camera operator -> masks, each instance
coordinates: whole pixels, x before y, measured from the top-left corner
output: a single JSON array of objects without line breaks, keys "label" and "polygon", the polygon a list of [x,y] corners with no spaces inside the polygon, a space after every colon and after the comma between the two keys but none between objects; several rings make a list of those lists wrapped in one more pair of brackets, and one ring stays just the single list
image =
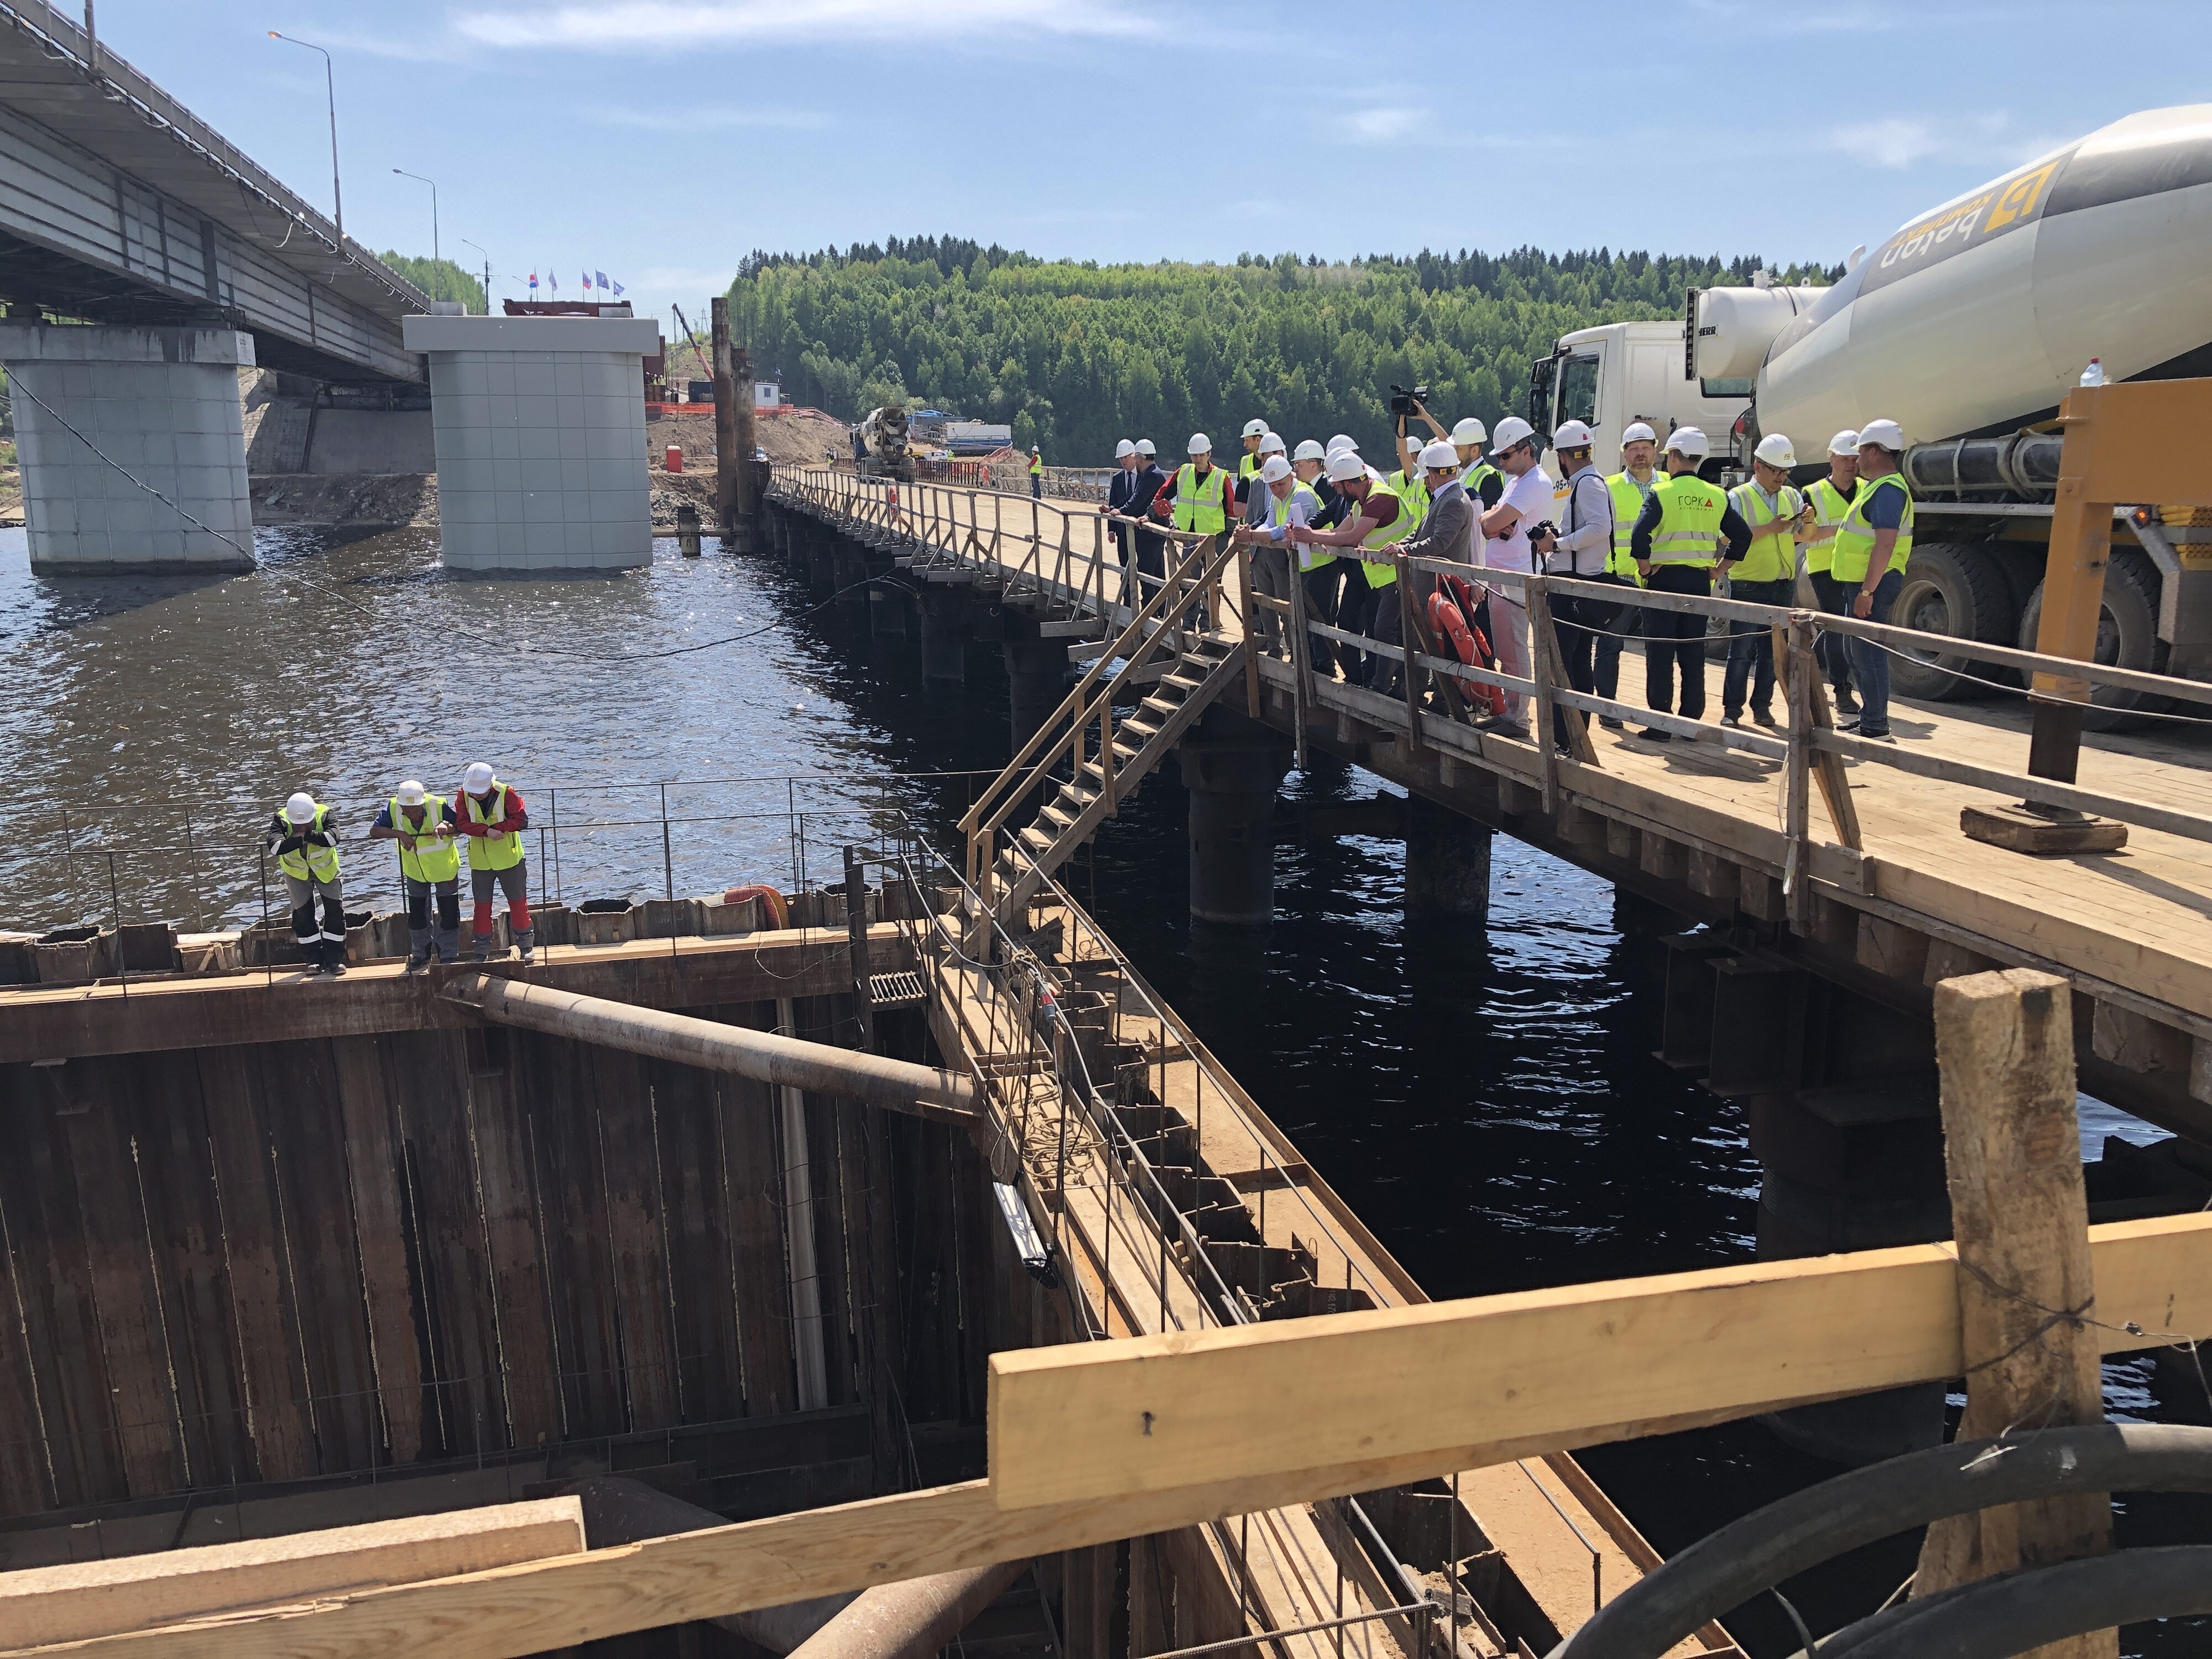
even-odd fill
[{"label": "camera operator", "polygon": [[[1613,499],[1607,484],[1592,463],[1593,437],[1586,423],[1569,420],[1556,429],[1553,441],[1565,481],[1553,494],[1559,528],[1550,535],[1531,536],[1532,549],[1544,559],[1545,574],[1594,581],[1604,576],[1613,538]],[[1587,694],[1595,691],[1594,652],[1599,631],[1613,626],[1614,605],[1563,592],[1549,596],[1549,608],[1560,659],[1572,690]],[[1569,747],[1555,708],[1547,717],[1554,744],[1564,753]]]},{"label": "camera operator", "polygon": [[[1426,510],[1428,497],[1421,455],[1427,444],[1439,439],[1449,441],[1450,434],[1430,413],[1424,404],[1429,390],[1424,385],[1407,388],[1392,385],[1389,408],[1394,422],[1399,469],[1386,476],[1386,481],[1413,509],[1417,520]],[[1431,438],[1418,439],[1409,434],[1410,422],[1417,417],[1431,429]]]},{"label": "camera operator", "polygon": [[[1484,538],[1480,564],[1487,569],[1529,574],[1533,562],[1529,530],[1544,523],[1552,506],[1552,483],[1539,465],[1540,446],[1530,423],[1516,416],[1501,420],[1494,434],[1490,458],[1507,480],[1498,503],[1481,514],[1479,529]],[[1498,659],[1500,672],[1527,679],[1530,670],[1528,626],[1523,589],[1502,584],[1488,584],[1492,645]],[[1505,711],[1487,725],[1516,735],[1525,731],[1527,695],[1510,689],[1504,690]]]}]

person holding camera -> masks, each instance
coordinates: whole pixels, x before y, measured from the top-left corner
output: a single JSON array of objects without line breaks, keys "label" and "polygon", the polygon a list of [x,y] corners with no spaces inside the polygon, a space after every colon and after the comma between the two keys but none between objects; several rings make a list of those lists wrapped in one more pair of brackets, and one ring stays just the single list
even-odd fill
[{"label": "person holding camera", "polygon": [[[1517,416],[1502,419],[1493,435],[1490,459],[1507,481],[1496,505],[1482,514],[1479,522],[1483,542],[1480,564],[1485,568],[1527,575],[1533,570],[1530,531],[1545,524],[1552,506],[1552,483],[1540,466],[1540,447],[1529,423]],[[1524,591],[1519,584],[1486,583],[1491,627],[1490,639],[1502,673],[1527,679],[1530,672],[1529,634]],[[1484,724],[1513,733],[1525,732],[1528,698],[1517,690],[1506,689],[1504,714]]]},{"label": "person holding camera", "polygon": [[[1548,534],[1531,535],[1532,550],[1545,559],[1545,574],[1594,582],[1604,576],[1613,539],[1613,496],[1592,460],[1594,441],[1589,427],[1578,420],[1563,422],[1552,437],[1565,482],[1553,495],[1560,526]],[[1549,608],[1559,656],[1571,689],[1587,695],[1595,691],[1595,647],[1601,631],[1613,628],[1615,605],[1579,595],[1559,593],[1549,596]],[[1556,747],[1563,753],[1571,748],[1555,708],[1545,716]]]},{"label": "person holding camera", "polygon": [[[1719,486],[1698,476],[1710,447],[1706,436],[1697,428],[1683,427],[1670,434],[1666,444],[1667,477],[1656,485],[1632,532],[1631,550],[1638,574],[1651,591],[1710,597],[1717,563],[1741,562],[1751,543],[1751,529]],[[1702,614],[1651,610],[1645,614],[1647,706],[1660,713],[1678,712],[1686,719],[1702,720],[1705,705],[1706,617]],[[1668,732],[1653,726],[1640,734],[1653,742],[1668,742]],[[1674,684],[1678,665],[1681,685],[1679,711],[1675,709]]]},{"label": "person holding camera", "polygon": [[[1421,386],[1407,388],[1392,385],[1389,407],[1395,423],[1398,469],[1386,476],[1385,481],[1406,500],[1418,519],[1425,513],[1430,497],[1425,484],[1425,468],[1421,457],[1425,447],[1437,440],[1449,441],[1450,434],[1428,411],[1424,402],[1429,389]],[[1409,423],[1417,418],[1429,427],[1431,436],[1424,440],[1410,434]]]}]

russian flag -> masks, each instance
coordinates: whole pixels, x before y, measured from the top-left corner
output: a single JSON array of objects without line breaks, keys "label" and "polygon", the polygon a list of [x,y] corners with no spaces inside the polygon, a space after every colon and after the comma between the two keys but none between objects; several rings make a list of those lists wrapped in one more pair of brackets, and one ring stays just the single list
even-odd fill
[{"label": "russian flag", "polygon": [[593,287],[592,273],[587,270],[581,273],[581,281],[582,286],[587,295]]}]

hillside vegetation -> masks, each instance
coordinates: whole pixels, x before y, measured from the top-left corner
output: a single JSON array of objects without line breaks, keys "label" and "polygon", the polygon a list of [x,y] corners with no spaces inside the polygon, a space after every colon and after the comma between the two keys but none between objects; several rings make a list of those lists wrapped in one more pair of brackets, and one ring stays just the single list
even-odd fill
[{"label": "hillside vegetation", "polygon": [[390,249],[377,257],[388,267],[435,299],[465,301],[471,314],[484,314],[486,308],[485,293],[480,276],[471,275],[450,259],[434,260],[425,257],[401,254]]},{"label": "hillside vegetation", "polygon": [[[1038,441],[1055,463],[1103,463],[1119,436],[1152,436],[1168,456],[1196,428],[1231,448],[1245,419],[1261,415],[1291,440],[1350,431],[1371,454],[1387,447],[1389,386],[1425,384],[1440,419],[1474,414],[1490,423],[1523,407],[1529,362],[1562,333],[1601,321],[1680,316],[1685,287],[1744,281],[1762,261],[1608,252],[1431,254],[1325,264],[1310,256],[1240,257],[1235,264],[1054,263],[951,238],[923,238],[801,255],[750,255],[730,289],[733,325],[751,344],[757,373],[781,372],[787,396],[850,419],[894,398],[1011,423],[1019,446]],[[1786,279],[1832,277],[1790,266]]]}]

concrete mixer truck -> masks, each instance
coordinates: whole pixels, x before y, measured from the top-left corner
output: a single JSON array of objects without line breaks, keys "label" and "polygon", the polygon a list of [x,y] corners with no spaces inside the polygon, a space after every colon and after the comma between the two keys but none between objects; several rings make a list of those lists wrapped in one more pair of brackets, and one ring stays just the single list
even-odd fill
[{"label": "concrete mixer truck", "polygon": [[[1904,465],[1918,503],[1917,544],[1893,620],[1934,634],[2033,647],[2062,439],[2055,422],[2059,401],[2095,358],[2106,380],[2212,375],[2212,104],[2148,111],[2128,117],[1917,216],[1870,251],[1857,249],[1832,287],[1785,287],[1756,276],[1751,285],[1689,290],[1684,321],[1619,323],[1565,336],[1532,374],[1529,417],[1541,432],[1577,417],[1598,431],[1601,464],[1617,465],[1619,433],[1631,421],[1703,427],[1716,446],[1711,468],[1741,471],[1763,434],[1785,433],[1814,477],[1832,434],[1881,416],[1899,422],[1912,445]],[[2212,514],[2145,503],[2116,520],[2096,654],[2101,662],[2212,679]],[[1958,675],[1966,660],[1933,650],[1896,668],[1898,690],[1922,698],[1972,696],[1987,689]],[[2100,688],[2093,726],[2123,722],[2127,711],[2165,706],[2140,694]]]},{"label": "concrete mixer truck", "polygon": [[856,463],[863,475],[910,481],[914,473],[908,445],[909,414],[903,405],[895,404],[872,409],[857,428]]}]

